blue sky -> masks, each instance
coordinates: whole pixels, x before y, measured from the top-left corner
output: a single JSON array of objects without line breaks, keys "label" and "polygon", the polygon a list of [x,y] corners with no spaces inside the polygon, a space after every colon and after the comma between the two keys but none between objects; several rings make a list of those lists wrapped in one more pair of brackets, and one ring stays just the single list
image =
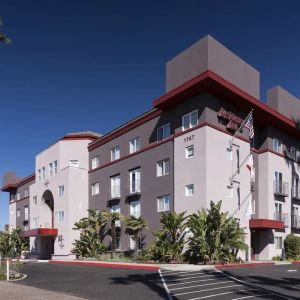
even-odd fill
[{"label": "blue sky", "polygon": [[[261,98],[265,99],[266,89],[279,84],[300,98],[300,41],[299,37],[300,21],[299,15],[300,2],[296,0],[282,1],[244,1],[158,0],[146,1],[58,0],[44,1],[0,0],[0,14],[4,21],[4,29],[14,42],[8,46],[0,45],[0,135],[1,139],[0,156],[0,173],[14,169],[22,177],[34,172],[34,156],[54,141],[68,132],[90,130],[105,133],[133,117],[150,108],[153,100],[164,93],[165,63],[181,51],[205,35],[210,34],[261,72]],[[0,193],[0,229],[8,220],[8,198],[6,193]]]}]

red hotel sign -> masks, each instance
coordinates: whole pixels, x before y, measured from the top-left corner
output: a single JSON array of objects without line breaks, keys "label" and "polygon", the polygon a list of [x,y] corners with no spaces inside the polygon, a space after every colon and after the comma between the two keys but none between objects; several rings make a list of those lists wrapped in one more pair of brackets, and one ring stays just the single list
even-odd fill
[{"label": "red hotel sign", "polygon": [[236,131],[240,127],[243,122],[243,119],[237,116],[233,113],[231,111],[227,111],[223,108],[221,107],[218,113],[218,117],[222,119],[226,122],[227,122],[226,127],[226,129],[233,131]]}]

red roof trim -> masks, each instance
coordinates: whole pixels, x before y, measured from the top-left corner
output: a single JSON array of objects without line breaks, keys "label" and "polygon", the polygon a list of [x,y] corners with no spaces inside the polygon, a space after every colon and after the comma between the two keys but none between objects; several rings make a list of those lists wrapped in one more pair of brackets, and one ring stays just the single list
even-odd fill
[{"label": "red roof trim", "polygon": [[18,185],[16,183],[14,184],[8,184],[2,187],[1,190],[1,191],[6,192],[8,192],[12,189],[17,189]]},{"label": "red roof trim", "polygon": [[58,229],[54,228],[36,228],[38,229],[33,229],[25,231],[22,232],[22,236],[24,237],[28,237],[45,236],[56,236],[58,233]]},{"label": "red roof trim", "polygon": [[276,220],[264,219],[250,219],[249,222],[249,228],[252,229],[284,229],[284,222]]},{"label": "red roof trim", "polygon": [[26,184],[27,183],[28,183],[35,180],[35,174],[32,174],[22,179],[17,182],[18,187],[20,187]]},{"label": "red roof trim", "polygon": [[128,124],[118,129],[117,129],[109,134],[105,135],[97,140],[93,142],[88,146],[88,150],[91,151],[108,142],[115,138],[116,138],[123,134],[147,122],[160,115],[162,111],[160,110],[155,110],[141,117],[134,120]]}]

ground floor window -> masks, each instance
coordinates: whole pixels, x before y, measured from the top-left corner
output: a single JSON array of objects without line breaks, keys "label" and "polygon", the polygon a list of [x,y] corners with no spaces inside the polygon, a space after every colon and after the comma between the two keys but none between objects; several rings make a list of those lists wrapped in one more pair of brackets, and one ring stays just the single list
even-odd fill
[{"label": "ground floor window", "polygon": [[121,250],[121,229],[120,227],[116,227],[116,250]]},{"label": "ground floor window", "polygon": [[283,238],[281,237],[275,237],[275,248],[278,249],[282,249],[283,248],[282,246],[283,242],[282,244]]},{"label": "ground floor window", "polygon": [[129,238],[130,244],[130,249],[133,250],[135,249],[136,245],[136,241],[134,236],[130,236]]}]

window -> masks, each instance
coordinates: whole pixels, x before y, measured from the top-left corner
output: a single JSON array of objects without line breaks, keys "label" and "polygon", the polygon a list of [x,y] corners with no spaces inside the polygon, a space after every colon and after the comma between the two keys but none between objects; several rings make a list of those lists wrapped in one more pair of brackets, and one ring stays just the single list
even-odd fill
[{"label": "window", "polygon": [[16,195],[14,194],[10,194],[10,201],[14,201],[16,197]]},{"label": "window", "polygon": [[38,169],[38,181],[41,181],[41,169]]},{"label": "window", "polygon": [[134,218],[139,218],[141,215],[141,202],[139,201],[132,201],[130,204],[130,215],[136,217]]},{"label": "window", "polygon": [[130,193],[135,193],[140,192],[141,182],[141,173],[140,169],[136,169],[134,170],[129,172],[130,178]]},{"label": "window", "polygon": [[46,176],[46,171],[45,167],[42,167],[42,180],[44,180]]},{"label": "window", "polygon": [[25,198],[29,196],[29,192],[27,188],[24,192],[24,196]]},{"label": "window", "polygon": [[282,237],[277,237],[279,236],[275,237],[275,248],[278,249],[282,249]]},{"label": "window", "polygon": [[79,163],[78,160],[70,160],[69,162],[69,166],[72,167],[78,168],[79,167]]},{"label": "window", "polygon": [[275,220],[283,221],[282,214],[283,209],[281,208],[283,208],[283,204],[279,202],[275,202]]},{"label": "window", "polygon": [[33,217],[33,223],[32,221],[33,227],[31,228],[38,228],[38,222],[39,218],[37,217]]},{"label": "window", "polygon": [[49,176],[51,177],[53,174],[53,165],[52,161],[49,165]]},{"label": "window", "polygon": [[58,222],[61,223],[64,221],[64,211],[59,211],[58,214]]},{"label": "window", "polygon": [[99,156],[95,156],[97,157],[93,157],[91,161],[92,163],[92,169],[94,169],[98,167],[99,167]]},{"label": "window", "polygon": [[20,193],[19,191],[16,195],[16,200],[20,200]]},{"label": "window", "polygon": [[121,229],[120,227],[116,227],[116,241],[115,239],[116,250],[121,250]]},{"label": "window", "polygon": [[182,117],[182,129],[183,131],[193,127],[197,125],[198,123],[198,110],[196,110],[192,112],[187,114]]},{"label": "window", "polygon": [[116,146],[115,148],[111,149],[111,154],[110,152],[111,157],[111,161],[112,161],[116,160],[120,158],[120,146]]},{"label": "window", "polygon": [[92,196],[95,195],[99,194],[99,182],[95,182],[97,183],[93,183],[92,186]]},{"label": "window", "polygon": [[170,123],[168,123],[158,128],[157,129],[157,141],[160,141],[165,139],[169,137],[170,135]]},{"label": "window", "polygon": [[135,236],[129,236],[129,246],[130,250],[134,250],[136,246],[136,243]]},{"label": "window", "polygon": [[36,205],[37,205],[37,196],[33,196],[33,204]]},{"label": "window", "polygon": [[28,206],[25,206],[24,209],[24,220],[28,220],[29,214],[29,210]]},{"label": "window", "polygon": [[120,176],[119,175],[111,177],[111,198],[116,198],[120,197]]},{"label": "window", "polygon": [[62,185],[58,187],[58,196],[61,197],[64,195],[64,185]]},{"label": "window", "polygon": [[251,198],[251,215],[255,214],[256,208],[256,204],[255,199]]},{"label": "window", "polygon": [[233,157],[233,150],[229,148],[227,148],[226,151],[226,160],[228,161],[232,161]]},{"label": "window", "polygon": [[292,160],[296,160],[297,152],[296,148],[294,146],[290,146],[289,151],[289,156]]},{"label": "window", "polygon": [[20,209],[17,209],[17,217],[20,217]]},{"label": "window", "polygon": [[169,211],[170,209],[170,205],[171,199],[170,195],[163,195],[165,196],[161,196],[157,198],[157,204],[158,212]]},{"label": "window", "polygon": [[157,162],[157,177],[169,174],[170,172],[170,160],[168,159],[167,159]]},{"label": "window", "polygon": [[194,156],[194,145],[192,145],[185,148],[185,154],[186,158],[190,158]]},{"label": "window", "polygon": [[273,143],[272,147],[273,145],[273,150],[279,153],[282,153],[282,142],[279,140],[275,138],[273,139]]},{"label": "window", "polygon": [[136,152],[140,150],[140,138],[138,137],[133,139],[129,142],[129,150],[130,154]]},{"label": "window", "polygon": [[193,196],[194,194],[194,184],[188,184],[190,185],[186,185],[185,188],[185,196]]},{"label": "window", "polygon": [[[115,205],[110,207],[111,211],[111,212],[120,213],[121,213],[121,210],[119,205]],[[115,226],[117,227],[121,227],[121,223],[120,220],[118,220],[115,222]]]},{"label": "window", "polygon": [[227,186],[227,193],[226,197],[232,198],[233,196],[233,186]]},{"label": "window", "polygon": [[57,174],[58,170],[58,164],[57,160],[53,162],[54,166],[54,174]]}]

